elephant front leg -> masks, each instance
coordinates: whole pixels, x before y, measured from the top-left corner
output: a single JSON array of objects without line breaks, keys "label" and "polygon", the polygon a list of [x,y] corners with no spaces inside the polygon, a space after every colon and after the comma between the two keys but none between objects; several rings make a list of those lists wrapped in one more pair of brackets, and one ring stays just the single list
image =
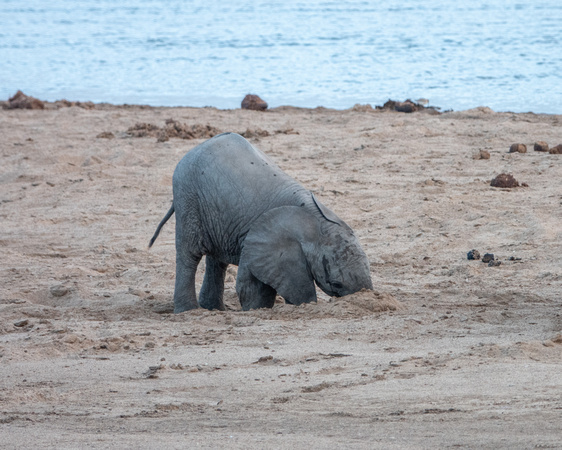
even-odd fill
[{"label": "elephant front leg", "polygon": [[246,265],[241,264],[238,269],[238,272],[236,284],[236,290],[243,310],[247,311],[251,309],[266,308],[271,308],[274,304],[276,295],[276,291],[270,286],[263,283],[256,278],[255,278]]},{"label": "elephant front leg", "polygon": [[174,313],[180,313],[187,310],[195,309],[198,307],[195,286],[195,276],[198,265],[201,259],[201,256],[188,255],[177,252],[176,263],[176,274],[174,296]]},{"label": "elephant front leg", "polygon": [[223,263],[208,255],[206,257],[206,266],[204,280],[199,296],[199,305],[204,308],[211,310],[225,310],[223,299],[225,275],[228,264]]}]

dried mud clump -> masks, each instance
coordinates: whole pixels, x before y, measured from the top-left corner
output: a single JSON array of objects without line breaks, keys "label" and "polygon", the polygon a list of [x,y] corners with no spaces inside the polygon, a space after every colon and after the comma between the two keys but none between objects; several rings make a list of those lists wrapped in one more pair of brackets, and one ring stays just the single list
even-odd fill
[{"label": "dried mud clump", "polygon": [[156,137],[161,128],[156,125],[147,123],[137,123],[128,129],[127,133],[133,137]]},{"label": "dried mud clump", "polygon": [[490,159],[490,153],[486,150],[479,150],[478,152],[473,155],[473,159],[477,160],[486,159]]},{"label": "dried mud clump", "polygon": [[549,144],[544,141],[539,141],[534,144],[534,151],[543,152],[548,152],[549,150]]},{"label": "dried mud clump", "polygon": [[271,134],[266,130],[264,130],[260,128],[250,129],[252,128],[247,128],[246,131],[242,132],[241,135],[246,138],[252,138],[269,137]]},{"label": "dried mud clump", "polygon": [[377,105],[376,109],[381,110],[387,110],[407,113],[411,113],[424,110],[431,113],[436,114],[440,114],[438,110],[440,108],[432,107],[425,107],[423,104],[414,102],[408,99],[403,102],[393,101],[395,100],[389,100],[381,107]]},{"label": "dried mud clump", "polygon": [[481,258],[479,251],[475,249],[473,249],[467,253],[467,259],[470,260],[480,260],[480,256]]},{"label": "dried mud clump", "polygon": [[78,107],[89,110],[96,109],[96,104],[90,101],[83,102],[77,101],[69,101],[65,99],[61,99],[49,104],[52,108],[53,105],[56,109],[71,107]]},{"label": "dried mud clump", "polygon": [[495,260],[495,258],[494,254],[488,253],[486,253],[482,258],[482,262],[484,263],[488,263]]},{"label": "dried mud clump", "polygon": [[106,131],[104,132],[102,132],[97,135],[96,138],[109,139],[114,139],[115,137],[115,136],[112,132]]},{"label": "dried mud clump", "polygon": [[512,188],[519,187],[519,182],[510,174],[501,173],[497,176],[491,180],[491,186],[495,187],[504,188]]},{"label": "dried mud clump", "polygon": [[525,144],[515,143],[510,146],[509,153],[525,153],[527,152],[527,148]]},{"label": "dried mud clump", "polygon": [[7,105],[7,109],[45,109],[45,103],[39,99],[25,95],[22,91],[18,90],[15,95],[8,100]]},{"label": "dried mud clump", "polygon": [[241,108],[250,110],[263,111],[268,108],[268,104],[262,99],[259,96],[251,94],[247,94],[244,98],[241,103]]},{"label": "dried mud clump", "polygon": [[159,142],[165,142],[171,138],[192,139],[207,139],[212,137],[221,133],[218,129],[209,125],[194,124],[194,125],[183,124],[173,119],[167,119],[163,128],[156,125],[148,123],[138,123],[128,129],[127,132],[131,137],[156,137]]},{"label": "dried mud clump", "polygon": [[562,154],[562,144],[560,144],[550,149],[549,152],[551,154]]}]

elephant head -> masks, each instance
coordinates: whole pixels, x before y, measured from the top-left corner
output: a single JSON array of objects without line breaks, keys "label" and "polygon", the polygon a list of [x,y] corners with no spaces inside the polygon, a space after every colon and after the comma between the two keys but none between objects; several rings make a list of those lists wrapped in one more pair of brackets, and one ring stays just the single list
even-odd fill
[{"label": "elephant head", "polygon": [[243,265],[261,282],[272,287],[289,303],[298,304],[316,301],[314,282],[326,293],[331,296],[344,296],[358,291],[364,288],[372,289],[368,260],[351,228],[314,198],[319,214],[315,214],[303,207],[293,206],[284,206],[273,209],[263,214],[252,226],[244,242],[239,266]]}]

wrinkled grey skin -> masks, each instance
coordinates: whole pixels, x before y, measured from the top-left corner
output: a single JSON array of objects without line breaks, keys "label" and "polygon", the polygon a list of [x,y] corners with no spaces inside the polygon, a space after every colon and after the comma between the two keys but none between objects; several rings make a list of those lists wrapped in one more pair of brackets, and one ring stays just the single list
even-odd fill
[{"label": "wrinkled grey skin", "polygon": [[[197,308],[198,304],[203,308],[224,310],[223,295],[226,270],[229,264],[239,265],[236,288],[243,310],[273,306],[276,292],[288,302],[295,305],[316,301],[315,282],[329,296],[344,296],[358,291],[363,288],[372,289],[368,260],[351,228],[296,181],[285,173],[264,154],[238,134],[226,133],[212,138],[188,152],[178,164],[173,175],[173,205],[159,225],[150,243],[151,247],[162,227],[175,211],[176,217],[176,276],[174,298],[174,313]],[[203,255],[206,255],[206,269],[203,284],[197,301],[195,286],[196,269]]]}]

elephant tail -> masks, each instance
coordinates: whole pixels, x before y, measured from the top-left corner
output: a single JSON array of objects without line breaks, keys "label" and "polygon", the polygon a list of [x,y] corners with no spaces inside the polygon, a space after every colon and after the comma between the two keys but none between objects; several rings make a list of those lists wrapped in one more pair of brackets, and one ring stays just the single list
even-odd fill
[{"label": "elephant tail", "polygon": [[166,214],[165,216],[159,224],[154,234],[149,243],[149,248],[151,248],[158,236],[162,227],[173,214],[174,214],[175,210],[173,203],[171,207],[169,210]]}]

